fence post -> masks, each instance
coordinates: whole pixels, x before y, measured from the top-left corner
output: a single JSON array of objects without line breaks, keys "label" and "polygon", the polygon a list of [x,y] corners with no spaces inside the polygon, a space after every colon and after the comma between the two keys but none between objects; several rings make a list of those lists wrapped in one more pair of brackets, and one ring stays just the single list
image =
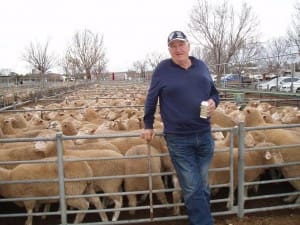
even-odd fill
[{"label": "fence post", "polygon": [[153,192],[152,175],[152,166],[151,161],[152,163],[151,147],[150,143],[147,143],[147,147],[148,163],[148,175],[149,175],[148,179],[149,183],[149,195],[150,211],[150,220],[153,221]]},{"label": "fence post", "polygon": [[59,178],[58,176],[59,184],[59,191],[60,201],[61,219],[61,223],[62,225],[66,225],[67,223],[66,204],[65,188],[64,183],[64,169],[63,150],[63,141],[62,136],[63,136],[62,132],[58,132],[56,135],[56,142],[57,152],[58,168],[58,172]]},{"label": "fence post", "polygon": [[239,138],[238,155],[238,217],[241,218],[244,216],[244,200],[245,202],[244,195],[244,176],[245,178],[244,164],[244,123],[242,122],[238,124],[238,134]]}]

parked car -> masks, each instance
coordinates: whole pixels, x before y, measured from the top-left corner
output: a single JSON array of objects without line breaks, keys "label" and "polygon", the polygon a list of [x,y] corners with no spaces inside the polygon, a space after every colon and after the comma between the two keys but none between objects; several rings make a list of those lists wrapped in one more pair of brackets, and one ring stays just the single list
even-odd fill
[{"label": "parked car", "polygon": [[251,76],[253,79],[258,80],[263,80],[263,75],[261,74],[255,74]]},{"label": "parked car", "polygon": [[300,77],[299,80],[295,82],[291,83],[293,82],[289,82],[285,84],[284,84],[281,86],[280,91],[287,92],[300,93]]},{"label": "parked car", "polygon": [[221,77],[221,82],[227,82],[233,80],[239,80],[239,75],[237,74],[226,74]]},{"label": "parked car", "polygon": [[242,85],[247,85],[251,84],[252,81],[251,80],[249,77],[238,75],[240,74],[227,74],[221,77],[221,82],[222,86],[231,85],[237,85],[235,84]]},{"label": "parked car", "polygon": [[285,77],[277,77],[272,79],[268,81],[257,84],[257,89],[262,90],[269,91],[273,91],[280,90],[280,87],[284,84],[290,82],[295,82],[299,80],[299,78],[295,77],[287,76],[283,76]]}]

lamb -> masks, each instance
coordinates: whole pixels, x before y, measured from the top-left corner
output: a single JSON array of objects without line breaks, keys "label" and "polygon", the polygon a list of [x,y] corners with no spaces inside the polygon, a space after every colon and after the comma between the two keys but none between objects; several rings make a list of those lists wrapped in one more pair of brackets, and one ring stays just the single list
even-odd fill
[{"label": "lamb", "polygon": [[[74,141],[75,145],[71,148],[69,149],[78,149],[82,150],[87,149],[98,149],[96,150],[104,149],[108,149],[116,151],[120,153],[121,153],[117,147],[118,146],[116,146],[108,141],[109,140],[99,139],[77,139],[75,140]],[[78,132],[77,136],[84,135],[88,135],[84,133],[83,132],[82,134],[80,130],[79,133]]]},{"label": "lamb", "polygon": [[281,124],[281,122],[277,120],[274,120],[274,119],[270,113],[268,112],[261,112],[263,118],[266,123],[272,124],[276,125],[274,124]]},{"label": "lamb", "polygon": [[89,107],[85,109],[84,112],[83,116],[85,121],[87,121],[97,125],[103,122],[103,119],[98,114],[95,110],[94,108],[90,107]]},{"label": "lamb", "polygon": [[130,118],[124,119],[118,118],[120,119],[115,120],[118,124],[120,130],[137,130],[141,129],[141,121],[137,118]]},{"label": "lamb", "polygon": [[[148,154],[148,146],[145,144],[141,145],[137,145],[132,147],[126,152],[125,156],[128,157],[136,156],[140,156],[144,155],[146,158],[128,158],[125,162],[125,175],[145,174],[149,173],[147,154]],[[124,183],[125,191],[127,192],[140,191],[144,191],[149,189],[149,177],[126,177]],[[161,161],[160,156],[154,156],[161,153],[158,150],[151,146],[151,173],[161,173],[162,170],[161,165]],[[164,185],[161,176],[152,176],[152,190],[160,190],[164,189]],[[134,207],[137,205],[136,194],[129,194],[127,195],[129,202],[129,206]],[[168,204],[166,196],[164,192],[157,192],[156,195],[159,201],[164,204]],[[131,210],[129,213],[133,215],[135,212],[135,210]]]},{"label": "lamb", "polygon": [[[210,165],[209,178],[209,183],[212,187],[212,185],[223,184],[228,184],[230,180],[230,174],[228,170],[217,171],[213,171],[212,169],[223,168],[229,167],[230,165],[231,154],[233,154],[233,159],[232,164],[236,164],[237,157],[238,153],[238,149],[234,148],[230,154],[229,150],[227,146],[226,150],[222,150],[218,151],[215,150],[213,158]],[[216,194],[219,190],[218,188],[213,188],[212,190],[212,194]]]},{"label": "lamb", "polygon": [[256,106],[257,108],[260,103],[260,101],[256,100],[250,100],[247,105],[247,106],[256,108]]},{"label": "lamb", "polygon": [[77,134],[81,131],[88,131],[86,134],[91,131],[95,130],[97,127],[97,126],[88,122],[82,122],[77,120],[70,117],[65,119],[61,122],[56,120],[50,121],[47,128],[49,129],[53,129],[57,131],[62,131],[63,134],[68,136],[79,135]]},{"label": "lamb", "polygon": [[[168,154],[166,155],[161,157],[162,165],[163,172],[171,172],[173,173],[171,176],[173,188],[175,189],[172,193],[172,199],[174,204],[177,204],[181,202],[182,200],[182,195],[178,178],[173,164],[170,156],[168,150],[165,140],[162,136],[159,136],[154,139],[158,143],[153,145],[163,154]],[[173,215],[180,215],[180,207],[179,205],[175,205],[173,208]]]},{"label": "lamb", "polygon": [[[265,137],[267,142],[271,142],[279,146],[282,145],[296,145],[296,147],[289,147],[291,148],[284,147],[280,149],[284,163],[291,162],[296,162],[300,160],[299,147],[300,142],[299,138],[299,134],[294,131],[285,129],[266,129],[264,132]],[[267,126],[268,124],[264,122],[262,117],[260,113],[256,110],[252,108],[246,108],[245,111],[245,124],[248,126]],[[299,165],[293,166],[286,166],[281,169],[283,175],[287,178],[300,176],[300,172]],[[290,184],[297,190],[300,190],[300,180],[289,180]]]},{"label": "lamb", "polygon": [[78,133],[78,129],[72,121],[66,120],[64,121],[63,121],[61,125],[63,134],[69,136],[76,135]]},{"label": "lamb", "polygon": [[[1,127],[0,128],[0,138],[26,138],[35,137],[40,134],[40,131],[38,130],[34,130],[25,132],[21,132],[16,134],[4,134]],[[4,144],[0,144],[1,147]],[[15,143],[13,144],[17,144],[19,143]]]},{"label": "lamb", "polygon": [[[44,158],[46,155],[42,152],[37,151],[37,150],[46,145],[47,141],[37,141],[35,142],[20,142],[4,143],[0,145],[0,166],[2,167],[9,168],[7,169],[12,168],[19,164],[18,162],[14,163],[5,164],[5,162],[10,161],[36,160]],[[50,130],[45,130],[47,131],[41,131],[37,137],[54,137],[56,133],[54,131]],[[64,140],[64,146],[68,146],[68,148],[73,148],[74,144],[72,140]]]},{"label": "lamb", "polygon": [[121,116],[121,110],[119,109],[113,109],[115,110],[110,110],[106,116],[105,118],[110,121],[113,121],[117,119]]},{"label": "lamb", "polygon": [[[292,144],[299,144],[300,142],[297,134],[293,131],[285,129],[265,129],[264,132],[266,139],[266,141],[271,142],[277,145]],[[253,108],[245,108],[244,112],[245,114],[245,126],[253,127],[256,126],[263,126],[274,125],[265,122],[262,115],[261,114],[257,109]]]},{"label": "lamb", "polygon": [[[279,150],[282,155],[282,158],[277,160],[278,165],[279,164],[295,162],[299,162],[300,161],[300,146],[298,143],[298,147],[288,148]],[[298,164],[292,165],[287,165],[280,167],[280,171],[282,175],[286,178],[295,178],[300,177],[300,167],[299,163]],[[300,195],[292,195],[288,197],[283,200],[287,202],[293,202],[295,199],[295,203],[300,203]],[[289,183],[296,189],[294,190],[300,191],[300,180],[295,180],[289,180]]]},{"label": "lamb", "polygon": [[[175,172],[175,169],[171,160],[168,150],[166,142],[163,136],[159,135],[158,135],[154,137],[154,138],[149,144],[159,151],[162,154],[166,154],[163,156],[161,156],[162,170],[164,172],[172,172],[171,179],[172,184],[174,189],[175,189],[172,193],[172,199],[174,204],[178,204],[182,201],[182,194],[181,192],[179,183],[178,178]],[[180,207],[179,205],[175,205],[173,208],[173,215],[180,215]],[[166,185],[167,185],[167,180],[165,181]],[[140,145],[144,145],[146,144],[142,144]]]},{"label": "lamb", "polygon": [[119,123],[115,121],[103,121],[96,129],[94,133],[97,134],[101,134],[105,132],[112,132],[120,130],[119,127]]},{"label": "lamb", "polygon": [[300,123],[300,112],[298,111],[294,111],[296,112],[287,112],[281,119],[282,123],[287,124]]},{"label": "lamb", "polygon": [[[1,161],[0,167],[3,167],[9,169],[16,167],[17,164],[19,164],[19,163],[5,164],[5,162],[12,161],[36,160],[46,157],[44,156],[46,155],[42,152],[37,152],[34,146],[35,144],[36,143],[32,143],[28,142],[30,143],[13,143],[11,144],[15,144],[9,148],[8,146],[5,146],[5,148],[1,149],[0,154],[0,163]],[[18,144],[20,145],[15,145]]]},{"label": "lamb", "polygon": [[[285,129],[265,129],[264,133],[266,137],[266,141],[269,141],[274,143],[278,145],[287,144],[295,144],[300,143],[297,132]],[[244,110],[245,116],[245,126],[267,126],[272,125],[274,124],[266,123],[263,118],[263,117],[259,111],[253,108],[247,108]],[[284,139],[280,138],[284,136],[285,137]]]},{"label": "lamb", "polygon": [[[95,128],[93,124],[84,124],[82,128],[77,128],[74,122],[74,121],[70,120],[64,120],[62,123],[58,121],[51,121],[49,124],[48,128],[50,129],[50,128],[57,131],[62,131],[63,134],[69,136],[79,136],[84,135],[91,134],[96,130],[92,129]],[[115,146],[107,141],[103,140],[93,139],[75,139],[74,141],[73,139],[75,149],[113,149],[117,151],[119,151],[116,146]]]},{"label": "lamb", "polygon": [[[220,140],[215,140],[215,146],[218,147],[222,148],[223,147],[229,147],[230,145],[231,137],[231,133],[228,132],[225,138],[226,139]],[[244,139],[244,143],[245,147],[253,147],[255,145],[255,141],[253,137],[250,133],[247,132],[245,135]],[[239,143],[239,136],[237,134],[233,133],[233,145],[234,147],[238,147]]]},{"label": "lamb", "polygon": [[[276,164],[276,162],[280,159],[282,159],[282,154],[277,150],[273,150],[272,147],[277,146],[273,143],[269,142],[263,142],[256,144],[255,148],[259,148],[263,147],[271,148],[267,150],[249,150],[245,151],[244,156],[245,166],[267,165]],[[245,171],[245,179],[243,179],[247,182],[259,180],[260,176],[264,174],[267,168],[257,168],[253,169],[249,169]],[[248,190],[246,185],[245,193],[247,196],[247,192]],[[255,190],[257,190],[258,186],[254,186]]]},{"label": "lamb", "polygon": [[[82,159],[87,158],[87,159],[95,177],[116,176],[120,176],[120,177],[108,179],[102,179],[94,180],[93,185],[95,191],[102,191],[105,193],[116,193],[120,191],[122,186],[123,178],[121,178],[125,173],[125,163],[123,155],[113,150],[69,150],[66,148],[64,148],[64,156],[72,156],[79,157]],[[47,148],[37,149],[38,152],[41,151],[47,156],[54,156],[57,154],[56,147],[55,143],[49,143],[45,146]],[[115,205],[115,209],[121,208],[123,203],[122,195],[111,195],[107,197],[112,199]],[[115,210],[111,221],[117,221],[120,214],[120,210]],[[108,159],[100,159],[102,158],[110,158]],[[89,159],[94,159],[92,160],[88,160]]]},{"label": "lamb", "polygon": [[[71,146],[67,149],[74,149],[81,150],[90,149],[88,150],[95,149],[109,149],[114,150],[118,152],[120,152],[118,148],[113,144],[106,140],[102,139],[75,139],[74,141],[73,139],[74,146]],[[95,130],[85,129],[83,128],[79,130],[77,134],[71,132],[76,130],[70,121],[66,121],[68,122],[63,123],[63,128],[59,130],[62,130],[64,135],[72,135],[79,136],[86,135],[90,135],[94,134]],[[51,126],[52,124],[52,127],[59,127],[60,122],[55,122],[54,124],[52,120]]]},{"label": "lamb", "polygon": [[[126,137],[108,138],[104,139],[108,141],[112,144],[116,146],[123,155],[125,155],[126,151],[130,148],[136,145],[145,144],[146,144],[146,141],[143,139],[139,137],[137,137],[133,136],[135,137]],[[165,147],[166,145],[164,141],[163,140],[162,142],[163,138],[159,136],[155,136],[153,140],[150,143],[151,145],[157,149],[161,149]],[[136,130],[131,132],[133,133],[131,134],[136,134],[140,132],[140,130]]]},{"label": "lamb", "polygon": [[13,118],[7,118],[3,120],[2,127],[3,134],[9,135],[13,135],[17,134],[17,130],[13,127],[12,122],[13,124]]},{"label": "lamb", "polygon": [[[52,163],[39,163],[37,164],[21,164],[11,170],[0,167],[0,178],[1,182],[10,181],[35,180],[42,179],[58,179],[58,169],[56,164]],[[41,197],[50,196],[57,196],[59,193],[59,185],[55,182],[41,183],[24,183],[4,184],[0,185],[0,193],[3,197],[8,198]],[[91,168],[85,161],[76,161],[68,162],[65,160],[73,160],[76,158],[64,157],[64,172],[65,178],[71,179],[72,178],[83,178],[92,177],[93,175]],[[95,194],[91,180],[83,180],[81,181],[71,181],[65,183],[65,193],[69,196],[74,195]],[[98,209],[103,209],[102,203],[100,202],[99,198],[93,197],[89,197],[88,200],[82,196],[77,198],[69,198],[65,201],[67,205],[81,210],[88,210],[90,201]],[[16,202],[20,206],[25,207],[28,214],[32,213],[37,204],[49,202],[46,200],[25,200]],[[74,223],[81,223],[85,217],[85,213],[77,213]],[[25,225],[32,225],[33,217],[32,215],[28,215]],[[100,216],[103,221],[108,221],[106,213],[101,210]],[[53,199],[48,201],[51,202],[58,202],[58,199]],[[47,158],[44,160],[58,160],[55,158]]]},{"label": "lamb", "polygon": [[36,129],[43,129],[47,128],[48,124],[48,122],[47,121],[42,119],[37,115],[33,115],[33,116],[28,122],[28,127]]},{"label": "lamb", "polygon": [[268,112],[269,110],[273,108],[273,107],[270,103],[264,102],[260,102],[262,103],[258,103],[260,104],[256,107],[258,111],[264,112]]},{"label": "lamb", "polygon": [[28,128],[30,127],[24,128],[16,128],[12,125],[17,122],[16,121],[15,118],[11,117],[5,118],[2,124],[2,130],[4,135],[7,135],[7,137],[34,137],[38,135],[43,128],[41,129],[34,129],[34,127]]},{"label": "lamb", "polygon": [[26,121],[30,121],[33,116],[33,113],[29,112],[25,112],[24,115],[24,117]]},{"label": "lamb", "polygon": [[255,145],[258,143],[261,143],[266,141],[266,136],[263,131],[258,130],[255,130],[247,132],[252,136],[256,144]]},{"label": "lamb", "polygon": [[23,114],[19,114],[19,113],[14,116],[13,125],[16,128],[27,128],[28,126],[28,124]]},{"label": "lamb", "polygon": [[211,116],[211,122],[212,124],[216,124],[220,126],[221,127],[233,127],[237,125],[233,119],[229,116],[225,114],[225,113],[218,109],[216,109]]},{"label": "lamb", "polygon": [[[228,184],[230,181],[230,170],[223,170],[230,165],[231,154],[227,148],[227,150],[215,151],[214,156],[211,163],[210,169],[224,168],[222,171],[210,171],[209,176],[209,181],[210,185],[223,184]],[[245,166],[263,165],[270,164],[274,164],[278,158],[282,157],[280,152],[275,152],[272,150],[263,151],[259,150],[247,150],[244,154],[244,160]],[[245,170],[245,176],[244,180],[247,182],[255,181],[265,172],[266,168],[255,168],[257,169]],[[233,156],[233,191],[236,190],[238,181],[237,176],[238,178],[238,149],[234,148],[232,152]],[[273,143],[265,142],[257,145],[256,147],[270,147],[275,146]],[[213,192],[214,194],[219,190],[214,188]],[[248,190],[246,186],[245,191],[246,196]],[[230,203],[228,201],[227,207],[230,207]]]}]

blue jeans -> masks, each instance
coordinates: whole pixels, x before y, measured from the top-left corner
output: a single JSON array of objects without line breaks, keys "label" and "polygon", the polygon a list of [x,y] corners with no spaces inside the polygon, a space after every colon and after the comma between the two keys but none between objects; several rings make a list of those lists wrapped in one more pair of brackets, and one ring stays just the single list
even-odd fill
[{"label": "blue jeans", "polygon": [[203,134],[180,135],[170,134],[166,134],[165,137],[170,155],[176,171],[182,191],[185,205],[187,210],[190,225],[213,225],[213,220],[210,209],[210,192],[208,180],[208,171],[214,150],[214,142],[210,132]]}]

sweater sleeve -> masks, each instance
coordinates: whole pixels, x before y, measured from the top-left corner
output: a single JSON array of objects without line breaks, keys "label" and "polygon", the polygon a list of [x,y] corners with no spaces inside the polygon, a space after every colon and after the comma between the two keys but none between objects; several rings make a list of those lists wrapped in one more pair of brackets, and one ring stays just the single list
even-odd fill
[{"label": "sweater sleeve", "polygon": [[216,108],[218,106],[220,101],[219,94],[219,93],[214,84],[212,84],[211,89],[210,98],[214,100]]},{"label": "sweater sleeve", "polygon": [[157,72],[154,72],[148,92],[145,103],[144,112],[144,123],[145,129],[153,129],[154,120],[154,116],[156,111],[156,107],[157,105],[160,88],[159,76]]}]

